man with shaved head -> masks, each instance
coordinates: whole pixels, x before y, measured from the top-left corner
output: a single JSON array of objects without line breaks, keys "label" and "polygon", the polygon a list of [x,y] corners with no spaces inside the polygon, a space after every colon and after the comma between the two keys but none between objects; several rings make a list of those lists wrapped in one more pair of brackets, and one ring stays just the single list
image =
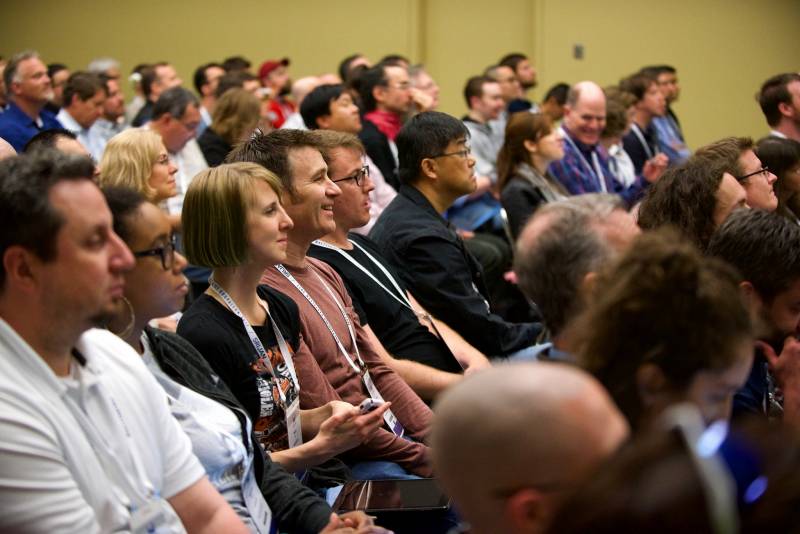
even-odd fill
[{"label": "man with shaved head", "polygon": [[626,186],[615,180],[608,163],[608,156],[605,150],[601,149],[599,143],[601,134],[605,126],[606,114],[606,100],[604,92],[595,82],[584,81],[576,84],[570,88],[564,108],[564,117],[561,129],[564,139],[564,158],[549,165],[549,172],[573,195],[598,192],[619,194],[630,207],[639,200],[650,179],[657,180],[657,175],[638,176],[630,185]]},{"label": "man with shaved head", "polygon": [[627,423],[607,393],[597,381],[581,370],[559,363],[521,363],[502,365],[470,376],[446,392],[436,406],[432,440],[433,462],[441,482],[470,526],[470,533],[477,534],[500,532],[512,534],[543,532],[563,490],[573,487],[596,465],[615,450],[628,435]]}]

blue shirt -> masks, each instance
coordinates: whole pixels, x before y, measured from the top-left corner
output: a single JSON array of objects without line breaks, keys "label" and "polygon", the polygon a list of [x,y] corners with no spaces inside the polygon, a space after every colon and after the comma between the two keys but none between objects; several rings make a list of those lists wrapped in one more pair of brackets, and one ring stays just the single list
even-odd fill
[{"label": "blue shirt", "polygon": [[658,117],[654,118],[652,123],[657,133],[659,149],[668,156],[670,165],[678,164],[686,160],[692,154],[686,145],[678,125],[671,116],[668,114],[663,117]]},{"label": "blue shirt", "polygon": [[0,138],[4,139],[14,147],[17,152],[21,153],[29,140],[41,131],[53,129],[61,129],[62,125],[53,114],[43,109],[40,113],[40,118],[41,126],[26,114],[12,101],[9,104],[5,112],[0,115]]}]

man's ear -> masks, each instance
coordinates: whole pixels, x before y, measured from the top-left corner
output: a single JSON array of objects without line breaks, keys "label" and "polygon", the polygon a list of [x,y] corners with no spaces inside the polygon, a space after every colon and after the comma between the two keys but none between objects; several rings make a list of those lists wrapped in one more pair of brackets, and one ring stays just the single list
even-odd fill
[{"label": "man's ear", "polygon": [[384,99],[384,95],[387,89],[387,87],[380,85],[376,85],[372,90],[372,95],[376,103],[382,103]]},{"label": "man's ear", "polygon": [[782,102],[778,104],[779,111],[783,116],[790,117],[794,117],[796,113],[793,106],[789,103]]},{"label": "man's ear", "polygon": [[330,129],[329,126],[331,122],[331,114],[320,116],[316,118],[316,123],[319,129]]},{"label": "man's ear", "polygon": [[24,291],[29,291],[35,288],[38,284],[36,276],[36,265],[41,264],[41,260],[34,256],[32,252],[20,246],[17,245],[7,248],[2,258],[5,274],[5,286],[13,285],[20,288]]},{"label": "man's ear", "polygon": [[422,175],[428,178],[434,179],[438,178],[438,172],[437,165],[435,160],[431,158],[424,158],[421,163],[421,169]]},{"label": "man's ear", "polygon": [[740,292],[744,297],[752,312],[761,309],[763,306],[763,301],[751,282],[747,281],[742,281],[739,285]]},{"label": "man's ear", "polygon": [[505,523],[512,527],[515,533],[533,533],[540,532],[547,517],[547,507],[543,496],[544,495],[532,488],[526,488],[518,491],[507,499],[504,506],[505,518]]}]

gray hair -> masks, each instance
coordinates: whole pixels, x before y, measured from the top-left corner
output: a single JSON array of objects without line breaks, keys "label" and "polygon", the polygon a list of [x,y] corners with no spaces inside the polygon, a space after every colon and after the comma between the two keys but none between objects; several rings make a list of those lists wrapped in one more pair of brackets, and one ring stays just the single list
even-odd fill
[{"label": "gray hair", "polygon": [[156,120],[168,112],[174,118],[181,119],[189,105],[199,106],[199,102],[196,96],[190,91],[182,87],[174,87],[163,92],[153,106],[152,120]]},{"label": "gray hair", "polygon": [[[614,250],[597,231],[596,225],[603,222],[616,210],[625,209],[618,196],[607,194],[586,194],[547,204],[538,210],[521,234],[518,242],[514,266],[522,292],[540,308],[551,334],[556,335],[583,306],[580,289],[582,281],[586,274],[596,270],[612,256]],[[546,217],[550,219],[549,224],[537,234],[531,235],[531,223]]]},{"label": "gray hair", "polygon": [[104,57],[100,58],[97,58],[91,61],[88,65],[87,70],[94,73],[104,73],[113,68],[119,70],[121,64],[116,60],[109,57]]},{"label": "gray hair", "polygon": [[7,90],[10,95],[10,89],[12,82],[19,81],[19,77],[17,75],[18,66],[23,61],[40,57],[37,51],[30,50],[26,50],[13,55],[8,62],[3,74],[3,79]]}]

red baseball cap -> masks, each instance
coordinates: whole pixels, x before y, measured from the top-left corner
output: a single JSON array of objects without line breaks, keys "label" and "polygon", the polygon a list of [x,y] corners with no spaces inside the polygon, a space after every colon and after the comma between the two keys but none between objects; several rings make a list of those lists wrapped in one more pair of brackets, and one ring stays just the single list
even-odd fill
[{"label": "red baseball cap", "polygon": [[280,66],[289,66],[290,62],[289,58],[284,58],[279,60],[270,60],[264,61],[260,67],[259,72],[259,78],[262,79],[266,78],[271,72]]}]

